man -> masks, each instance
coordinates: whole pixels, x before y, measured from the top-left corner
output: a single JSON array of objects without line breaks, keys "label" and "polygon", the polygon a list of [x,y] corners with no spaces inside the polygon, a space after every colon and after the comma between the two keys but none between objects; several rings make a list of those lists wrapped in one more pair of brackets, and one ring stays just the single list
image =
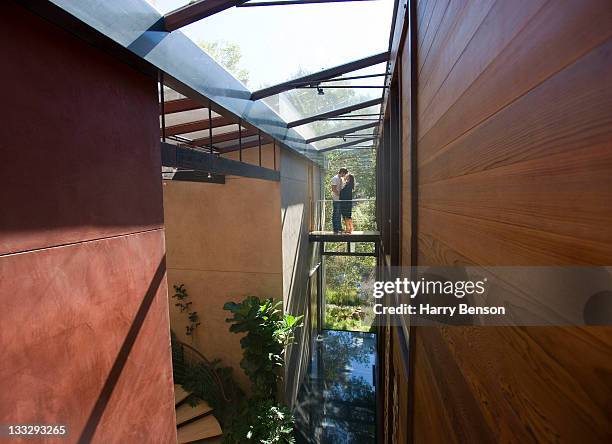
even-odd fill
[{"label": "man", "polygon": [[331,181],[332,193],[333,206],[333,210],[332,221],[334,234],[340,233],[342,228],[341,223],[341,212],[340,191],[344,185],[343,178],[349,171],[345,168],[340,168],[337,175],[334,176]]}]

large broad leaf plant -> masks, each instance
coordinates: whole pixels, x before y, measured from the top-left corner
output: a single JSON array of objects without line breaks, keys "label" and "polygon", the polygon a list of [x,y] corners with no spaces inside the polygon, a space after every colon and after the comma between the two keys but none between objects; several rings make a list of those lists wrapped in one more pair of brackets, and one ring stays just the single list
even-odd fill
[{"label": "large broad leaf plant", "polygon": [[284,365],[286,348],[293,343],[295,330],[301,326],[302,315],[297,317],[288,314],[284,314],[280,308],[282,302],[276,302],[271,298],[263,301],[254,296],[249,296],[241,303],[228,302],[224,305],[224,309],[231,312],[234,316],[225,320],[231,324],[230,331],[236,333],[244,333],[245,335],[241,340],[241,346],[243,350],[243,357],[241,361],[241,366],[252,383],[252,396],[254,400],[262,400],[275,399],[278,384],[282,377],[281,369]]},{"label": "large broad leaf plant", "polygon": [[284,365],[286,347],[293,343],[295,330],[300,327],[302,318],[282,313],[281,302],[274,302],[272,298],[261,301],[258,297],[250,296],[241,303],[227,302],[223,307],[234,315],[225,321],[231,323],[230,332],[245,334],[240,343],[244,353],[240,364],[251,381],[252,395],[234,417],[230,426],[224,432],[224,444],[256,443],[261,444],[294,444],[293,427],[294,420],[289,409],[277,403],[276,396]]}]

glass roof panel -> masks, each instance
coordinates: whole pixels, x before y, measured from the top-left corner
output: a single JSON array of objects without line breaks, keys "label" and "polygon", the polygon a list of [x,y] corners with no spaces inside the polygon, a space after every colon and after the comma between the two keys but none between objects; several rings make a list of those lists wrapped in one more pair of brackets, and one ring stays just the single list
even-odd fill
[{"label": "glass roof panel", "polygon": [[380,112],[380,105],[376,105],[374,106],[362,109],[340,116],[314,122],[297,127],[295,129],[301,132],[306,128],[312,135],[318,136],[364,124],[373,123],[379,120]]},{"label": "glass roof panel", "polygon": [[[385,73],[386,64],[384,63],[349,73],[331,81],[326,81],[319,84],[320,90],[315,87],[308,87],[296,89],[263,99],[270,106],[284,119],[288,122],[324,113],[382,97],[384,81],[383,76],[361,78],[341,80],[348,77],[355,77],[368,76]],[[333,120],[315,121],[310,124],[295,127],[296,131],[306,138],[315,137],[347,126],[346,120]],[[374,114],[381,110],[378,104],[377,106],[355,111],[349,114]],[[284,107],[278,107],[277,104],[283,102],[287,103]],[[348,122],[348,126],[357,124],[357,122]],[[376,118],[376,116],[365,116],[362,118]],[[362,124],[368,121],[361,121]]]},{"label": "glass roof panel", "polygon": [[[318,149],[322,149],[341,144],[354,141],[361,139],[373,137],[375,132],[375,128],[371,128],[363,130],[358,131],[342,136],[336,136],[319,141],[312,144]],[[367,141],[361,142],[356,145],[365,145],[369,146],[372,145],[372,141]]]},{"label": "glass roof panel", "polygon": [[192,0],[145,0],[159,12],[163,15],[167,14],[169,12],[186,5],[192,2]]},{"label": "glass roof panel", "polygon": [[[231,8],[180,29],[196,43],[205,47],[218,42],[220,49],[235,46],[238,60],[234,62],[227,55],[227,49],[211,55],[223,65],[233,62],[237,71],[243,70],[249,75],[246,84],[252,91],[297,77],[356,60],[388,50],[389,37],[394,1],[390,0],[375,1],[256,7]],[[187,3],[183,0],[148,0],[155,3],[158,10],[166,10],[169,2],[175,7]]]},{"label": "glass roof panel", "polygon": [[[231,8],[182,28],[182,32],[206,51],[252,91],[260,89],[386,51],[391,27],[394,0],[374,0],[376,1],[260,7]],[[386,62],[344,74],[338,78],[310,86],[285,92],[262,99],[284,120],[289,122],[382,97]],[[293,128],[307,139],[368,121],[350,122],[338,119],[315,122]],[[163,14],[188,4],[190,0],[146,0]],[[373,114],[378,111],[361,109],[351,114]]]}]

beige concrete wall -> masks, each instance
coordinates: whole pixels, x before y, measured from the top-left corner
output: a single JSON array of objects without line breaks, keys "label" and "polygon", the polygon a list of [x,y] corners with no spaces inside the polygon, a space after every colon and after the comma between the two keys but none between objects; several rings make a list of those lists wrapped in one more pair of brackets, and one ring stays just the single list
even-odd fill
[{"label": "beige concrete wall", "polygon": [[229,325],[225,321],[229,314],[222,309],[225,302],[242,300],[245,296],[274,297],[280,299],[282,295],[282,267],[280,182],[227,176],[225,185],[215,184],[164,181],[164,209],[166,232],[168,282],[172,296],[172,285],[184,283],[202,323],[198,328],[193,341],[184,335],[187,322],[186,315],[180,313],[171,300],[170,315],[171,327],[181,339],[193,345],[210,359],[220,358],[225,365],[233,367],[236,378],[245,390],[248,386],[248,380],[240,368],[239,364],[242,354],[239,342],[240,336],[229,332]]},{"label": "beige concrete wall", "polygon": [[[318,259],[318,252],[308,241],[311,202],[320,199],[320,173],[318,167],[302,156],[280,147],[270,144],[262,146],[262,167],[281,170],[281,182],[275,182],[228,176],[225,185],[166,181],[164,185],[164,205],[170,293],[174,294],[171,285],[184,283],[202,322],[192,344],[210,358],[221,358],[225,364],[233,367],[243,388],[248,387],[248,380],[238,365],[242,355],[238,335],[229,333],[223,304],[228,301],[238,301],[248,295],[282,298],[285,311],[297,315],[305,313],[307,302],[307,283],[309,271]],[[306,369],[309,346],[307,332],[299,331],[297,337],[300,342],[290,349],[286,376],[285,399],[290,404],[295,401],[298,385]],[[181,339],[191,342],[185,335],[186,318],[171,302],[171,326]],[[259,165],[259,148],[243,149],[242,162]],[[222,156],[239,161],[239,152],[232,152]],[[312,180],[309,192],[308,180]]]}]

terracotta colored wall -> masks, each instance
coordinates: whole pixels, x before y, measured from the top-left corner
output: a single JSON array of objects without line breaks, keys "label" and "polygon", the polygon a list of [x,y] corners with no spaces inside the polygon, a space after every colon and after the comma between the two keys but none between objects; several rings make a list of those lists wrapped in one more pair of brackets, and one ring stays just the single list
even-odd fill
[{"label": "terracotta colored wall", "polygon": [[[421,0],[417,7],[418,32],[417,151],[419,188],[418,265],[453,264],[504,265],[612,264],[612,151],[611,146],[612,6],[609,1],[583,0],[556,2],[534,1],[463,1]],[[414,442],[483,442],[518,441],[599,442],[609,440],[612,433],[610,414],[612,337],[610,328],[416,328],[414,357]],[[402,54],[404,129],[404,162],[409,161],[409,56],[407,44]],[[404,225],[404,253],[410,250],[409,231]],[[403,208],[409,208],[409,188],[404,189]],[[408,184],[409,168],[405,168],[404,184]]]},{"label": "terracotta colored wall", "polygon": [[221,359],[225,365],[233,367],[235,376],[244,389],[250,386],[239,365],[242,355],[238,335],[229,332],[229,325],[225,321],[229,313],[221,309],[226,301],[240,302],[245,296],[254,295],[263,298],[272,297],[280,299],[282,295],[282,274],[280,188],[279,182],[228,176],[225,184],[212,184],[164,181],[164,205],[168,262],[169,285],[184,283],[193,303],[193,309],[199,313],[202,322],[192,340],[184,335],[187,318],[171,303],[171,327],[182,340],[193,345],[210,359]]},{"label": "terracotta colored wall", "polygon": [[0,196],[0,346],[2,361],[0,368],[0,417],[3,423],[67,423],[70,434],[66,442],[88,441],[103,443],[147,442],[175,442],[175,431],[167,308],[156,86],[155,82],[10,2],[3,5],[0,30],[4,62],[0,77],[4,92],[0,131],[3,158],[0,167],[3,184]]}]

